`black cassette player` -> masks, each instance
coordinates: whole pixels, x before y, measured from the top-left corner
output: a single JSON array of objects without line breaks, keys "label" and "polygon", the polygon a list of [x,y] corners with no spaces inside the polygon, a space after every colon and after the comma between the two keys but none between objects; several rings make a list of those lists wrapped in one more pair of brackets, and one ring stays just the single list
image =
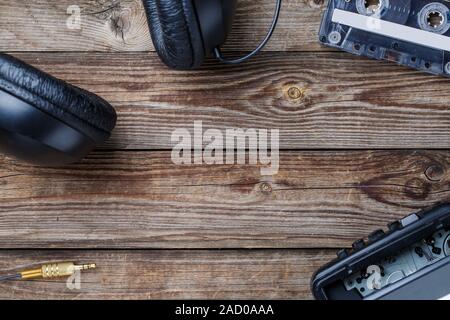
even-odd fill
[{"label": "black cassette player", "polygon": [[353,243],[352,249],[339,250],[337,259],[331,262],[319,270],[312,279],[312,290],[315,297],[321,300],[450,300],[450,204],[442,204],[435,207],[412,214],[399,221],[394,222],[388,225],[388,230],[378,230],[369,235],[367,239],[362,239]]}]

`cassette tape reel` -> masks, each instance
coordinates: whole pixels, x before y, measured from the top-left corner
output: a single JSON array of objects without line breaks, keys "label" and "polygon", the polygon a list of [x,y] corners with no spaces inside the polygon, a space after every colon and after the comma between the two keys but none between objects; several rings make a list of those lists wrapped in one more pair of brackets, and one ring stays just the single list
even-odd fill
[{"label": "cassette tape reel", "polygon": [[439,75],[450,76],[450,1],[445,0],[437,1],[411,0],[330,0],[327,9],[324,14],[319,34],[320,40],[323,44],[333,47],[358,55],[380,60],[388,60],[423,71]]}]

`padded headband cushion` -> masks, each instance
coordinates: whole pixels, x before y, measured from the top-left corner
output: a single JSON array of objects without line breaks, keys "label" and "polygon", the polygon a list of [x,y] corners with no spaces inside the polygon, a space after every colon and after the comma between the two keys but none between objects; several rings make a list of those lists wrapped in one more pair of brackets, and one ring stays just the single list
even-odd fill
[{"label": "padded headband cushion", "polygon": [[162,60],[166,65],[172,68],[182,70],[187,70],[197,68],[203,63],[205,56],[205,52],[198,22],[192,0],[143,0],[144,6],[146,10],[148,19],[149,27],[155,49]]},{"label": "padded headband cushion", "polygon": [[91,137],[96,137],[100,134],[110,134],[116,123],[116,114],[112,106],[101,98],[80,88],[71,85],[61,80],[55,78],[11,56],[4,54],[0,54],[0,88],[36,107],[42,111],[53,116],[61,121]]}]

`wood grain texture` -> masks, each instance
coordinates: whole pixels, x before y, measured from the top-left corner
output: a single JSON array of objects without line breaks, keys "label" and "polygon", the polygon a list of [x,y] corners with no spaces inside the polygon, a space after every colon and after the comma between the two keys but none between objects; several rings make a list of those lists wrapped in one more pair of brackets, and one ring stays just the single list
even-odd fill
[{"label": "wood grain texture", "polygon": [[[450,149],[449,79],[430,76],[392,64],[362,59],[322,47],[316,40],[321,14],[326,4],[323,0],[285,0],[279,26],[265,53],[238,67],[228,67],[209,61],[202,70],[181,73],[169,70],[161,64],[151,44],[146,20],[140,0],[19,1],[0,0],[0,51],[14,52],[16,56],[58,77],[101,95],[115,106],[119,115],[118,126],[109,142],[78,165],[56,169],[32,167],[0,155],[0,273],[48,262],[69,260],[98,263],[99,270],[83,274],[81,291],[69,291],[62,280],[0,283],[0,298],[55,299],[164,299],[311,298],[309,284],[312,273],[335,255],[328,248],[349,247],[352,242],[393,220],[440,201],[450,201],[450,151],[416,150],[421,149]],[[259,165],[175,166],[170,160],[171,134],[175,129],[186,128],[191,131],[194,121],[202,121],[204,130],[234,128],[280,129],[281,148],[303,151],[281,151],[280,172],[273,176],[261,176]],[[265,34],[273,12],[274,0],[240,0],[234,29],[224,49],[232,53],[253,48]],[[81,30],[69,30],[66,25],[68,6],[75,4],[81,8]],[[382,151],[358,151],[353,149],[394,149]]]},{"label": "wood grain texture", "polygon": [[193,72],[174,72],[162,66],[156,54],[138,53],[105,55],[98,53],[23,53],[16,55],[56,76],[101,95],[113,104],[118,110],[119,122],[113,137],[105,147],[109,149],[171,149],[174,145],[171,141],[171,134],[175,129],[188,128],[192,133],[194,121],[203,121],[204,130],[212,128],[223,130],[232,127],[280,130],[280,147],[284,149],[428,148],[450,148],[450,111],[448,107],[450,79],[427,75],[388,63],[355,58],[345,53],[267,53],[244,65],[233,67],[208,64],[204,69]]},{"label": "wood grain texture", "polygon": [[[29,1],[1,0],[0,5],[0,51],[143,51],[154,50],[149,35],[146,17],[140,0],[79,0],[75,2],[71,0],[37,0]],[[318,43],[318,33],[321,15],[325,6],[323,0],[284,0],[280,21],[274,37],[265,50],[278,51],[296,51],[327,50]],[[223,50],[232,51],[253,50],[265,35],[271,22],[275,4],[274,0],[241,0],[239,3],[234,28]],[[81,16],[81,28],[71,30],[67,26],[67,22],[72,16],[67,14],[69,6],[79,5]]]},{"label": "wood grain texture", "polygon": [[178,166],[171,163],[170,152],[118,152],[96,152],[80,164],[68,168],[48,169],[23,165],[16,161],[2,158],[0,164],[0,248],[279,248],[337,248],[345,246],[379,228],[414,211],[441,201],[450,200],[449,173],[450,151],[412,151],[282,152],[280,160],[280,172],[274,176],[261,176],[259,166],[231,165],[208,166],[204,165]]},{"label": "wood grain texture", "polygon": [[32,267],[51,261],[76,261],[80,263],[97,263],[98,269],[81,274],[81,290],[69,290],[66,286],[65,280],[39,280],[27,282],[0,282],[0,299],[311,299],[310,287],[310,279],[315,270],[333,258],[334,253],[326,250],[309,251],[301,250],[256,250],[198,251],[194,250],[184,251],[68,251],[4,251],[0,252],[0,275],[7,273]]}]

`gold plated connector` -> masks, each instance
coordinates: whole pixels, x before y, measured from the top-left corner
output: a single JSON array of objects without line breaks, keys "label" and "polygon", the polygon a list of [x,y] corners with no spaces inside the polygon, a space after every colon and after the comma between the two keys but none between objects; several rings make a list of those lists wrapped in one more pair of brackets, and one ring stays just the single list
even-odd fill
[{"label": "gold plated connector", "polygon": [[94,264],[75,265],[73,262],[64,262],[60,263],[47,264],[41,266],[43,267],[37,269],[27,270],[20,273],[21,279],[26,280],[32,279],[47,278],[56,278],[70,276],[74,274],[77,271],[92,269],[96,269],[96,265]]}]

